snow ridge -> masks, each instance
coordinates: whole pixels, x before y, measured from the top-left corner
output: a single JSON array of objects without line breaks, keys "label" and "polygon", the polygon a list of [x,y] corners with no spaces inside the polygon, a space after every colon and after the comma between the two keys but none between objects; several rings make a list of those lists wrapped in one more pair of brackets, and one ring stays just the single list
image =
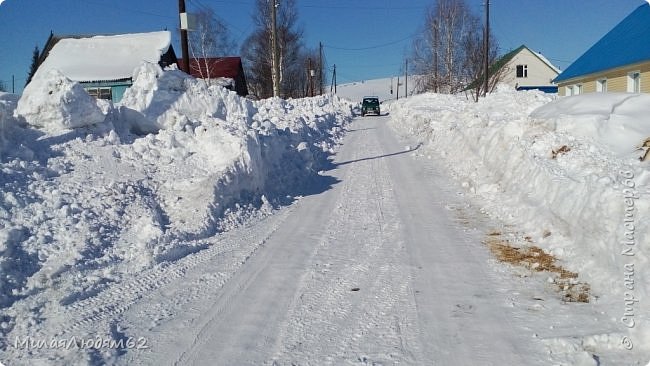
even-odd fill
[{"label": "snow ridge", "polygon": [[[650,215],[650,172],[646,162],[640,162],[636,147],[650,135],[650,123],[646,122],[648,97],[601,93],[558,99],[536,91],[522,92],[502,88],[476,104],[460,96],[426,94],[393,104],[390,112],[394,129],[423,143],[429,153],[441,159],[452,173],[467,190],[484,200],[487,212],[522,231],[532,241],[562,261],[568,269],[577,273],[591,286],[597,302],[609,308],[614,319],[621,317],[620,305],[631,289],[622,280],[632,261],[638,266],[648,263],[650,226],[641,218]],[[619,322],[610,326],[618,332],[600,338],[603,349],[610,349],[628,329]],[[628,331],[641,349],[650,344],[650,327],[637,327]],[[633,294],[647,301],[650,287],[635,281]],[[621,253],[628,248],[624,238],[629,237],[630,226],[634,237],[633,257]],[[634,199],[626,192],[626,188],[633,188]],[[637,320],[648,318],[644,315],[637,314]],[[631,200],[634,208],[626,210]]]},{"label": "snow ridge", "polygon": [[[221,87],[211,87],[176,70],[161,70],[157,65],[144,63],[134,73],[134,83],[119,105],[92,99],[78,84],[71,82],[55,71],[37,76],[20,98],[0,93],[0,185],[0,268],[7,278],[0,283],[0,303],[4,314],[0,319],[0,349],[12,353],[9,339],[35,333],[61,321],[68,325],[57,332],[64,333],[84,325],[85,320],[120,313],[143,291],[155,288],[163,280],[157,272],[191,254],[210,248],[212,244],[204,240],[219,232],[231,229],[248,218],[266,215],[279,205],[289,203],[297,196],[308,193],[309,182],[318,175],[352,115],[349,103],[330,96],[293,100],[270,99],[256,102],[245,99]],[[153,270],[123,295],[104,291],[123,277]],[[83,304],[96,302],[96,311],[71,321],[64,314]],[[100,300],[107,295],[114,302]]]}]

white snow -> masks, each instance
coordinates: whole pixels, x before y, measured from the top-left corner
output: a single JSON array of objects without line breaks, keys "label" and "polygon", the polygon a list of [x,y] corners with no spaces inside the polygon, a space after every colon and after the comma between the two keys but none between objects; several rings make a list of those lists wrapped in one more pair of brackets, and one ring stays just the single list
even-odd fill
[{"label": "white snow", "polygon": [[39,73],[57,70],[70,79],[76,81],[92,81],[115,80],[130,78],[135,68],[143,62],[158,63],[161,55],[169,49],[171,42],[171,31],[160,31],[159,32],[139,33],[105,36],[96,36],[84,38],[64,38],[58,41],[50,51],[47,57],[38,69]]},{"label": "white snow", "polygon": [[[0,345],[2,362],[68,364],[144,364],[151,361],[184,363],[225,360],[313,364],[417,363],[421,360],[463,364],[485,360],[506,364],[535,358],[536,364],[583,365],[645,363],[650,353],[650,287],[649,258],[650,171],[639,147],[650,135],[647,95],[597,94],[560,98],[534,91],[518,92],[505,87],[474,104],[464,96],[424,94],[382,104],[389,116],[357,118],[339,147],[352,116],[352,105],[368,94],[389,100],[390,79],[340,87],[340,94],[354,103],[329,95],[305,99],[252,101],[174,70],[163,70],[154,62],[140,62],[126,74],[135,81],[118,105],[94,99],[55,69],[39,72],[21,97],[0,92]],[[491,261],[481,241],[488,225],[499,222],[517,244],[535,243],[591,287],[589,304],[565,303],[548,294],[557,277],[536,277]],[[117,340],[143,335],[156,342],[150,350],[15,348],[16,339],[71,336]],[[462,223],[454,223],[450,211],[463,213]],[[98,76],[81,68],[78,77]],[[386,122],[404,138],[398,142]],[[625,340],[633,342],[632,350],[624,350]]]},{"label": "white snow", "polygon": [[[316,175],[352,113],[349,105],[335,97],[325,96],[299,100],[272,99],[256,102],[244,99],[221,87],[207,87],[204,83],[176,70],[163,71],[157,64],[142,63],[136,72],[134,85],[127,91],[121,104],[116,106],[90,97],[80,86],[55,71],[39,72],[19,100],[10,94],[0,94],[1,145],[0,242],[0,266],[3,276],[0,286],[0,305],[6,310],[0,319],[1,347],[6,350],[9,332],[17,334],[37,324],[41,316],[56,318],[57,307],[91,296],[109,283],[164,262],[172,261],[205,248],[200,240],[228,229],[247,216],[263,214],[276,205],[291,199],[286,196]],[[51,298],[53,308],[42,309],[41,298]]]},{"label": "white snow", "polygon": [[588,139],[597,144],[602,144],[617,154],[623,156],[635,153],[645,140],[650,137],[650,121],[647,117],[647,106],[650,102],[650,95],[622,93],[592,93],[559,99],[540,108],[532,113],[530,117],[549,123],[548,128],[561,132]]},{"label": "white snow", "polygon": [[41,127],[53,132],[71,128],[75,128],[104,122],[105,116],[93,97],[87,94],[81,85],[70,80],[56,70],[51,70],[42,77],[36,78],[26,86],[22,97],[18,102],[16,110],[17,117],[23,119],[32,126]]},{"label": "white snow", "polygon": [[[426,147],[427,153],[443,160],[449,170],[469,192],[485,200],[486,211],[519,229],[537,245],[562,260],[566,267],[590,284],[596,302],[604,306],[618,331],[635,339],[634,346],[647,352],[650,344],[650,314],[643,310],[650,299],[650,275],[646,270],[650,257],[650,227],[646,218],[650,213],[650,170],[647,162],[638,161],[643,152],[637,148],[650,134],[650,123],[647,118],[649,97],[645,95],[623,94],[592,94],[558,99],[535,91],[518,93],[503,86],[495,93],[475,104],[460,96],[425,94],[391,105],[392,126],[403,134],[414,137]],[[619,347],[621,336],[614,333],[594,341],[601,347]],[[630,313],[634,313],[636,326],[630,327]]]}]

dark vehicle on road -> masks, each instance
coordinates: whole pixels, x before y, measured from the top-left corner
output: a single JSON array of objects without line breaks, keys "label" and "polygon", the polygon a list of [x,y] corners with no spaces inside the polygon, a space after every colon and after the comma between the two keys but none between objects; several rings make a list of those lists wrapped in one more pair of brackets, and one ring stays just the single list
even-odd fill
[{"label": "dark vehicle on road", "polygon": [[378,97],[374,97],[368,96],[370,97],[364,97],[362,102],[361,111],[362,116],[364,116],[369,113],[375,113],[376,115],[380,115],[380,103]]}]

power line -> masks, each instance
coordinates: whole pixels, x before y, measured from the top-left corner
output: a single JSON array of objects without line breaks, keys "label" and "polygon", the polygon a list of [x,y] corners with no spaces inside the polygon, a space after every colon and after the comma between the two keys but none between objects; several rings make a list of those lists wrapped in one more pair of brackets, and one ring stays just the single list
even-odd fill
[{"label": "power line", "polygon": [[348,48],[325,45],[323,46],[332,49],[350,51],[360,51],[372,49],[381,48],[396,44],[412,38],[418,34],[420,32],[415,32],[401,39],[394,41],[382,44],[371,46],[359,48]]},{"label": "power line", "polygon": [[126,11],[130,13],[138,13],[153,16],[164,18],[173,19],[177,18],[174,16],[164,15],[135,9],[117,6],[113,4],[108,4],[104,2],[97,2],[90,0],[83,0],[82,3],[87,4],[92,4],[107,7],[112,9]]},{"label": "power line", "polygon": [[385,10],[417,10],[426,9],[426,6],[415,6],[393,7],[383,7],[369,6],[365,7],[361,6],[337,6],[315,5],[301,5],[301,7],[306,8],[331,9],[348,9],[369,11],[372,10],[376,11]]},{"label": "power line", "polygon": [[236,39],[239,40],[244,36],[246,36],[245,31],[244,31],[233,24],[224,19],[223,17],[219,16],[213,8],[203,3],[199,0],[189,0],[189,2],[195,5],[202,10],[209,14],[212,19],[218,22],[220,22],[239,32],[241,36]]},{"label": "power line", "polygon": [[373,65],[367,64],[364,65],[360,64],[352,64],[338,63],[339,67],[344,67],[347,69],[356,69],[361,68],[365,69],[370,68],[378,68],[389,67],[400,66],[403,64],[400,62],[398,63],[374,64]]}]

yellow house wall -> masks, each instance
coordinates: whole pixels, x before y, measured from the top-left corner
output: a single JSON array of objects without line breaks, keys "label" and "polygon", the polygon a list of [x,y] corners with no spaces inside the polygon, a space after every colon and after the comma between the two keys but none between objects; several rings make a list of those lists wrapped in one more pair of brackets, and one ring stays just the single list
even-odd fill
[{"label": "yellow house wall", "polygon": [[566,95],[566,87],[568,86],[582,84],[582,92],[587,93],[596,92],[596,81],[605,78],[607,79],[607,92],[627,92],[627,81],[628,73],[636,71],[640,71],[641,83],[641,93],[650,93],[650,62],[644,63],[612,70],[607,72],[589,75],[583,78],[578,78],[562,82],[558,86],[559,88],[558,93],[562,96]]}]

